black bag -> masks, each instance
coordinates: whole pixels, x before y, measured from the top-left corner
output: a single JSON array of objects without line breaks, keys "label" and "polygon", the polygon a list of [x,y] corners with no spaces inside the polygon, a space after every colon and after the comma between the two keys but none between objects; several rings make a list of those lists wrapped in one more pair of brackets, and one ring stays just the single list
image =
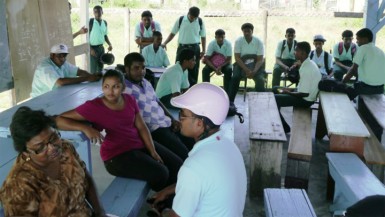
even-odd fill
[{"label": "black bag", "polygon": [[354,88],[351,87],[340,81],[335,80],[333,79],[327,78],[321,80],[318,85],[319,90],[329,92],[333,92],[346,93],[348,96],[350,100],[352,100],[358,95]]},{"label": "black bag", "polygon": [[229,110],[227,116],[233,116],[237,115],[240,121],[240,123],[244,123],[244,118],[242,114],[238,112],[236,106],[233,104],[232,103],[229,107]]},{"label": "black bag", "polygon": [[293,70],[289,70],[287,75],[287,79],[292,83],[298,84],[298,83],[300,79],[300,77],[298,69],[291,69]]}]

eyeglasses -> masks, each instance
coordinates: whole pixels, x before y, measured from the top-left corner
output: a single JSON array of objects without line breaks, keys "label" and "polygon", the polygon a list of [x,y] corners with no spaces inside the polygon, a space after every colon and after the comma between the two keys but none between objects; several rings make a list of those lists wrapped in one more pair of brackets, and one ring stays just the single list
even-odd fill
[{"label": "eyeglasses", "polygon": [[56,146],[59,144],[56,144],[60,141],[61,137],[60,132],[56,131],[52,133],[47,143],[40,143],[40,145],[38,149],[34,150],[28,149],[30,152],[37,155],[42,153],[46,151],[48,149],[48,145],[51,144],[52,146]]},{"label": "eyeglasses", "polygon": [[179,120],[190,118],[194,119],[198,117],[195,116],[186,116],[182,114],[182,109],[179,113]]}]

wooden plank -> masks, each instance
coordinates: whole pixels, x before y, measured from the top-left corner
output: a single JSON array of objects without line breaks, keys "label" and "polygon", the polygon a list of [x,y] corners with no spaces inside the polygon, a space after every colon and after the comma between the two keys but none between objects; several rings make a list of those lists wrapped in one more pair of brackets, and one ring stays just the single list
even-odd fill
[{"label": "wooden plank", "polygon": [[308,188],[309,179],[310,173],[310,162],[308,161],[304,161],[296,159],[288,158],[287,159],[287,165],[286,169],[285,182],[284,184],[285,188],[298,188],[307,190]]},{"label": "wooden plank", "polygon": [[130,217],[135,217],[137,216],[142,205],[145,200],[148,193],[150,189],[146,182],[138,180],[116,177],[113,181],[101,196],[101,201],[107,213],[112,214],[123,217],[127,216]]},{"label": "wooden plank", "polygon": [[249,138],[252,139],[263,140],[276,141],[280,141],[284,142],[287,141],[280,118],[278,111],[277,105],[273,93],[269,92],[254,92],[248,93],[249,111]]},{"label": "wooden plank", "polygon": [[316,215],[309,199],[305,191],[300,189],[265,189],[264,192],[265,211],[267,217],[285,217],[289,216],[304,217],[315,217]]},{"label": "wooden plank", "polygon": [[297,159],[307,161],[311,161],[312,151],[312,146],[311,123],[311,108],[302,108],[294,107],[293,112],[293,123],[288,150],[288,157],[293,159]]},{"label": "wooden plank", "polygon": [[352,205],[362,199],[368,196],[375,195],[385,195],[385,187],[357,156],[351,153],[326,153],[326,156],[329,162],[329,171],[335,182],[335,186],[334,203],[331,207],[332,211],[341,210],[346,210],[346,208]]},{"label": "wooden plank", "polygon": [[328,92],[321,91],[319,95],[320,95],[320,101],[322,105],[323,112],[325,119],[326,125],[329,135],[339,135],[361,137],[369,137],[370,135],[368,131],[360,118],[357,113],[347,95],[342,93]]},{"label": "wooden plank", "polygon": [[369,164],[374,164],[385,165],[385,149],[384,145],[382,145],[374,135],[372,131],[365,121],[365,123],[371,135],[370,137],[365,139],[364,144],[365,144],[364,149],[364,155],[365,161]]},{"label": "wooden plank", "polygon": [[263,196],[263,188],[277,188],[281,187],[281,169],[282,149],[283,143],[279,141],[273,142],[275,141],[250,140],[250,197]]},{"label": "wooden plank", "polygon": [[364,142],[366,138],[362,137],[345,136],[341,135],[335,135],[331,134],[329,139],[329,143],[330,143],[329,147],[330,151],[335,152],[349,152],[357,154],[359,157],[363,157],[364,149]]},{"label": "wooden plank", "polygon": [[89,43],[83,43],[83,44],[75,46],[74,47],[74,55],[76,56],[81,55],[85,53],[88,53],[90,49],[90,47]]},{"label": "wooden plank", "polygon": [[366,106],[373,116],[381,126],[384,130],[385,128],[385,96],[382,94],[378,94],[376,95],[360,95],[360,96],[363,100]]}]

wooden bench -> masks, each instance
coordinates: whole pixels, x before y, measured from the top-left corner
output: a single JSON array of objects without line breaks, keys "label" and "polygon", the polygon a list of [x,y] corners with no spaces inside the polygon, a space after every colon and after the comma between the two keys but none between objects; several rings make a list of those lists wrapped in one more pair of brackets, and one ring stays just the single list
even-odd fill
[{"label": "wooden bench", "polygon": [[285,188],[297,188],[308,189],[308,185],[310,169],[310,162],[312,155],[312,139],[311,130],[312,110],[309,108],[305,108],[293,107],[293,124],[288,148],[287,165],[285,180]]},{"label": "wooden bench", "polygon": [[316,217],[314,210],[305,190],[299,189],[264,189],[264,205],[266,217],[286,217],[290,216],[295,217]]},{"label": "wooden bench", "polygon": [[379,94],[375,95],[359,95],[358,109],[360,113],[363,117],[368,123],[370,127],[374,132],[374,133],[379,141],[381,141],[381,136],[382,138],[383,131],[385,128],[385,98],[384,94]]},{"label": "wooden bench", "polygon": [[316,139],[322,139],[325,135],[329,135],[330,150],[334,152],[351,152],[355,153],[361,157],[363,157],[364,147],[364,140],[371,135],[353,106],[347,95],[342,93],[328,92],[321,91],[319,95],[320,103],[318,113],[316,131]]},{"label": "wooden bench", "polygon": [[335,183],[335,187],[333,203],[330,208],[331,211],[337,213],[341,213],[341,211],[345,211],[348,207],[365,198],[372,195],[385,195],[385,187],[359,158],[354,153],[326,153],[329,165],[329,172]]},{"label": "wooden bench", "polygon": [[366,163],[368,167],[376,176],[379,180],[383,182],[384,181],[384,177],[385,155],[385,146],[380,143],[375,135],[369,126],[366,122],[364,122],[368,129],[370,133],[370,137],[365,139],[364,156],[364,158]]},{"label": "wooden bench", "polygon": [[287,141],[280,118],[274,94],[270,92],[254,92],[248,93],[249,111],[249,128],[250,150],[250,197],[263,196],[263,189],[268,187],[277,188],[281,188],[281,164],[283,143]]}]

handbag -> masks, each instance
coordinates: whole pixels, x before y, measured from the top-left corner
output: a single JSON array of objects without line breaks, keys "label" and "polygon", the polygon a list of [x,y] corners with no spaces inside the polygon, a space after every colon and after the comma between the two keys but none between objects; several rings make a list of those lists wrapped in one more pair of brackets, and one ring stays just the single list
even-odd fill
[{"label": "handbag", "polygon": [[222,54],[215,52],[214,52],[209,59],[211,63],[212,63],[215,68],[217,68],[225,63],[226,59],[226,57]]}]

